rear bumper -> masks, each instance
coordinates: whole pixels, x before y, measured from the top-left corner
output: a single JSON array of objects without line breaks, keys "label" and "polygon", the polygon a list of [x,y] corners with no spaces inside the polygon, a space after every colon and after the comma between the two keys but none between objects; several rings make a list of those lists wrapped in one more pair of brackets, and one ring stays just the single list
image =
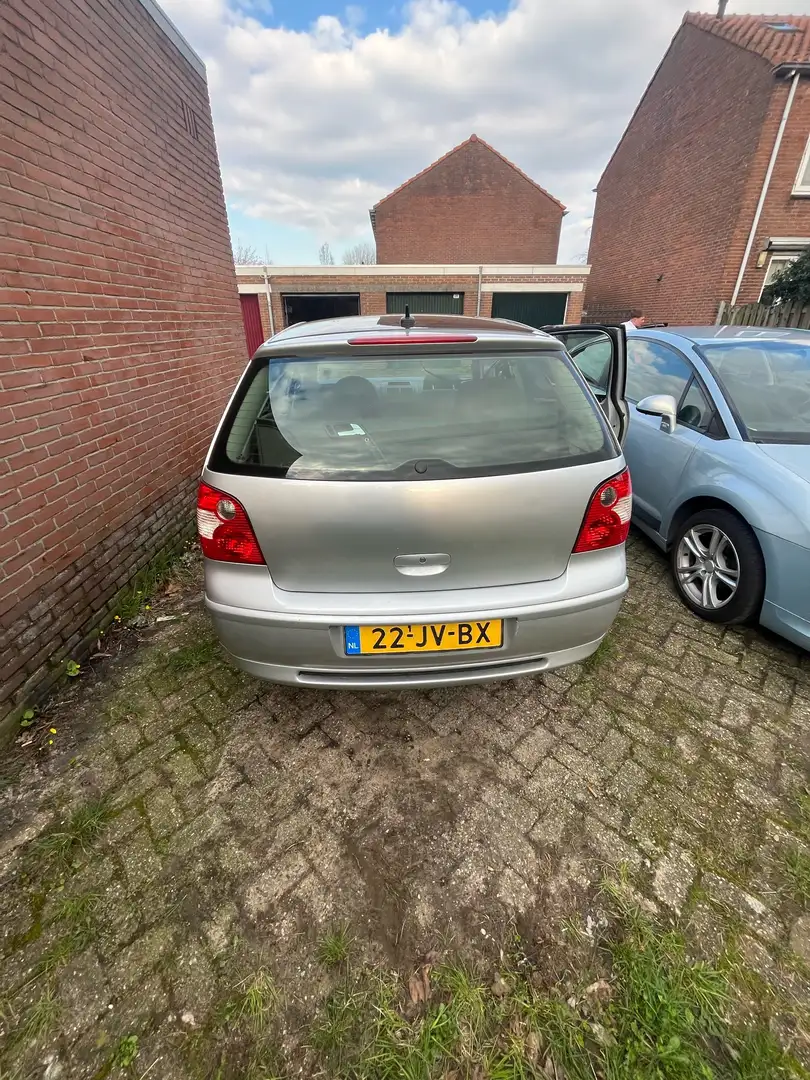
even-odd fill
[{"label": "rear bumper", "polygon": [[[391,608],[354,615],[347,609],[332,614],[258,610],[224,604],[206,594],[206,603],[220,639],[236,665],[258,677],[272,681],[319,687],[389,689],[481,682],[533,674],[580,661],[594,652],[614,621],[628,586],[624,575],[617,584],[588,595],[562,598],[549,602],[497,608],[485,606],[469,609],[396,612]],[[406,613],[408,622],[463,622],[482,618],[504,620],[504,645],[497,650],[459,651],[430,654],[407,654],[400,657],[346,656],[343,641],[343,626],[360,623],[367,625],[398,623]]]}]

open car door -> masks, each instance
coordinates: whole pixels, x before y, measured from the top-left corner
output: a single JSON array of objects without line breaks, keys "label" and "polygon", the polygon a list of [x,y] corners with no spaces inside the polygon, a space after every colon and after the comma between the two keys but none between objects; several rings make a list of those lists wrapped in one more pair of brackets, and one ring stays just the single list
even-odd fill
[{"label": "open car door", "polygon": [[567,325],[548,325],[540,328],[545,332],[556,337],[561,341],[598,400],[620,444],[623,444],[627,432],[629,417],[625,398],[626,386],[626,333],[623,326],[595,324],[571,324]]}]

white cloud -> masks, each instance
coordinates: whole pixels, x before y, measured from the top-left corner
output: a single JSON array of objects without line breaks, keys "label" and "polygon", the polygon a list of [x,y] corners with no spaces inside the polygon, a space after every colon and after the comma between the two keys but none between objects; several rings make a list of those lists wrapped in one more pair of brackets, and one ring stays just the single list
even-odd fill
[{"label": "white cloud", "polygon": [[[637,102],[683,16],[684,0],[619,0],[618,5],[599,0],[516,0],[505,14],[473,18],[456,0],[411,0],[401,30],[367,29],[356,6],[348,6],[343,19],[324,14],[306,32],[266,27],[254,15],[270,7],[268,0],[162,0],[162,6],[206,62],[226,194],[232,208],[281,224],[308,227],[318,241],[345,242],[368,232],[368,208],[379,198],[476,131],[568,206],[560,259],[575,258],[586,250],[594,187]],[[750,13],[763,6],[760,0],[732,0],[728,13]],[[793,8],[810,13],[810,0],[800,0]]]}]

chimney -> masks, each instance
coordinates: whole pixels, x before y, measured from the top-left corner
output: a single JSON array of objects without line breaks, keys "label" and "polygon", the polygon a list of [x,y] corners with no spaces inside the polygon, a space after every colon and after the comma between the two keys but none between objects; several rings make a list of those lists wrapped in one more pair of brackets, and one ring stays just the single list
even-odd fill
[{"label": "chimney", "polygon": [[718,6],[716,16],[717,19],[721,19],[724,17],[728,1],[729,0],[718,0]]}]

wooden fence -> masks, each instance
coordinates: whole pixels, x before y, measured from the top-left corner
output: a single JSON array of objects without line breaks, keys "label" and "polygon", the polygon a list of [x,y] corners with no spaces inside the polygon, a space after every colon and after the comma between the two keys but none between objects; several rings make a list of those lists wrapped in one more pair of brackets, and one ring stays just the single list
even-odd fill
[{"label": "wooden fence", "polygon": [[718,315],[717,324],[749,326],[792,327],[810,329],[810,303],[792,302],[769,305],[755,303],[733,307],[723,304]]}]

